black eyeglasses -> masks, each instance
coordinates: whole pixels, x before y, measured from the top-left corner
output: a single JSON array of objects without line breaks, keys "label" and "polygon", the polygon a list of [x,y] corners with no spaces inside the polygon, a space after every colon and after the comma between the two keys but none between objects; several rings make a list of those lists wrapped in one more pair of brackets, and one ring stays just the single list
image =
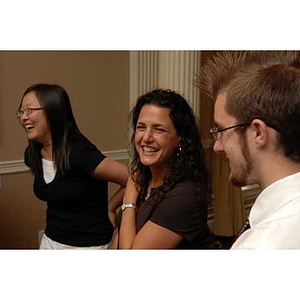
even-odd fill
[{"label": "black eyeglasses", "polygon": [[17,117],[20,118],[24,115],[24,112],[27,116],[33,113],[35,111],[45,109],[41,107],[39,108],[30,108],[24,109],[17,111]]},{"label": "black eyeglasses", "polygon": [[230,129],[240,127],[247,126],[252,122],[247,122],[243,123],[235,125],[221,129],[220,129],[217,127],[213,127],[210,129],[210,133],[211,133],[215,141],[216,140],[217,140],[221,138],[222,132],[223,132]]}]

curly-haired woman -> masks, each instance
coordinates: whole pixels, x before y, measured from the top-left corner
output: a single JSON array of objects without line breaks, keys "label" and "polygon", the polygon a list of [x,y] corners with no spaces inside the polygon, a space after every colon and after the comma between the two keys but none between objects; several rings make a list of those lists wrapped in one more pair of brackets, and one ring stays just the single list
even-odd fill
[{"label": "curly-haired woman", "polygon": [[133,134],[131,138],[131,145],[133,152],[131,164],[131,175],[127,183],[123,200],[122,213],[119,231],[114,241],[114,247],[121,249],[192,249],[211,248],[207,243],[207,239],[210,233],[207,224],[207,208],[211,193],[211,185],[209,173],[205,164],[204,153],[195,117],[191,108],[185,99],[180,95],[172,91],[158,89],[139,97],[135,106],[131,112]]}]

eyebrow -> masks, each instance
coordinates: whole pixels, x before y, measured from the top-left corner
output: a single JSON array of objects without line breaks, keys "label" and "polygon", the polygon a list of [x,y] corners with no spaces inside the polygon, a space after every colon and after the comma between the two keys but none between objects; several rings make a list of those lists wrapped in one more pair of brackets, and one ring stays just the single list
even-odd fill
[{"label": "eyebrow", "polygon": [[[161,123],[153,123],[155,124],[151,124],[151,126],[156,127],[163,126],[161,127],[167,128],[167,126]],[[146,123],[144,122],[139,121],[138,120],[137,125],[139,124],[146,125]]]}]

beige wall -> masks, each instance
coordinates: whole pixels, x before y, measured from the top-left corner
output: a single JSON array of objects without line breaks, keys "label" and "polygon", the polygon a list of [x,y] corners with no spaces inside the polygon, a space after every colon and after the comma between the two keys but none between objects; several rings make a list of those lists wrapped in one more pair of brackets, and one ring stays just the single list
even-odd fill
[{"label": "beige wall", "polygon": [[[130,84],[129,80],[130,64],[128,51],[0,51],[0,162],[21,160],[27,143],[26,137],[15,115],[25,89],[30,85],[38,82],[55,83],[62,85],[67,91],[70,97],[75,117],[82,132],[103,151],[111,151],[126,150],[127,144],[126,134],[129,103]],[[17,174],[8,174],[2,175],[2,187],[0,191],[0,249],[21,249],[38,248],[38,231],[43,230],[45,225],[45,203],[37,200],[33,193],[32,188],[33,176],[28,172]],[[200,129],[203,140],[209,144],[210,136],[208,131],[212,123],[212,107],[208,101],[200,101]],[[207,160],[211,165],[211,146],[206,148]],[[211,51],[202,52],[202,64],[210,55]],[[109,189],[110,195],[116,189],[116,185],[110,184]],[[127,160],[121,160],[125,165]]]},{"label": "beige wall", "polygon": [[0,249],[31,249],[38,248],[38,231],[45,229],[45,217],[46,203],[38,200],[34,195],[32,187],[33,182],[33,178],[30,173],[11,174],[2,175],[2,188],[0,191]]},{"label": "beige wall", "polygon": [[20,159],[22,157],[24,148],[27,143],[26,137],[18,123],[15,114],[24,91],[29,85],[40,82],[61,84],[69,94],[76,119],[81,130],[103,151],[121,149],[127,146],[124,134],[126,128],[129,97],[129,52],[123,51],[112,52],[108,51],[85,52],[81,51],[77,52],[64,51],[60,52],[54,51],[36,52],[32,51],[26,52],[5,52],[1,51],[0,57],[0,161]]},{"label": "beige wall", "polygon": [[[32,84],[41,82],[61,84],[67,91],[70,97],[75,117],[79,127],[84,134],[103,151],[114,151],[126,149],[127,145],[126,133],[129,104],[129,52],[125,51],[0,51],[0,162],[19,160],[23,159],[23,153],[27,143],[26,136],[18,122],[15,114],[25,89]],[[32,192],[32,175],[28,173],[2,175],[2,187],[0,191],[0,248],[38,248],[38,231],[43,229],[45,224],[45,203],[37,200]],[[110,186],[110,191],[114,190],[115,186]]]}]

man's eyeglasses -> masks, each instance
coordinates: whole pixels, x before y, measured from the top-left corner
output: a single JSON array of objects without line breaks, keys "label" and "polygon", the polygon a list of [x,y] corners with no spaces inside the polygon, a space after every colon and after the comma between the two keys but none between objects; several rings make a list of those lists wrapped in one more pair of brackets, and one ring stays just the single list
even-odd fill
[{"label": "man's eyeglasses", "polygon": [[39,108],[29,108],[17,111],[17,117],[20,118],[24,115],[24,112],[27,116],[31,114],[35,111],[45,109],[41,107]]},{"label": "man's eyeglasses", "polygon": [[250,123],[251,122],[246,122],[244,123],[243,123],[235,125],[221,129],[220,129],[217,127],[213,127],[210,129],[210,133],[211,133],[215,141],[216,140],[217,140],[221,138],[222,132],[223,132],[230,129],[238,127],[248,126]]}]

